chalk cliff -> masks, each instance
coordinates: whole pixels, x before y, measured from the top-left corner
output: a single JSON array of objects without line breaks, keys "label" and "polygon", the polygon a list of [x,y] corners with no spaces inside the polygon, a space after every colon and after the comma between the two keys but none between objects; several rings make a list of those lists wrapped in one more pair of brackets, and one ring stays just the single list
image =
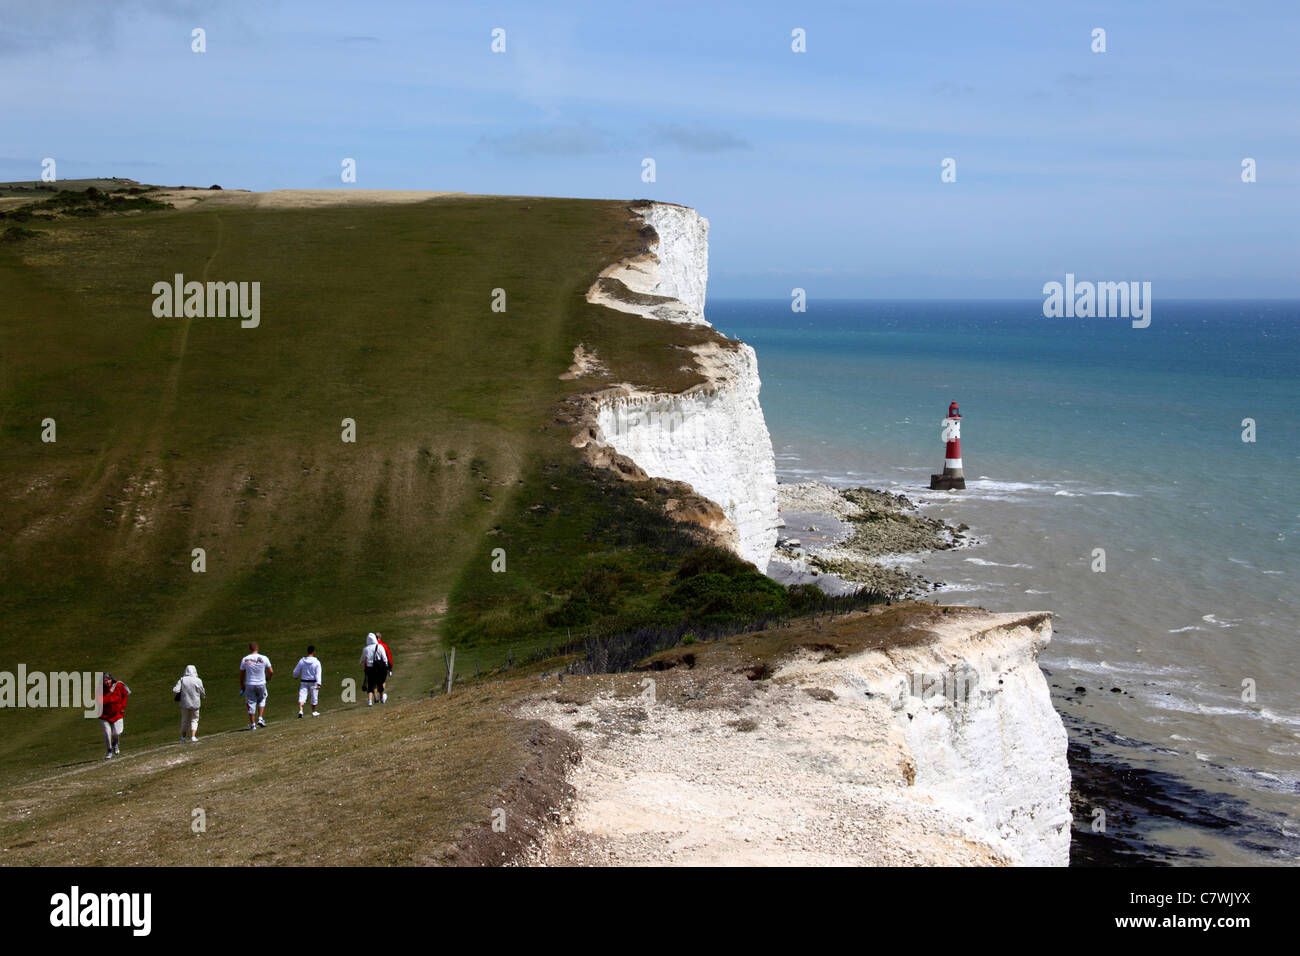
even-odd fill
[{"label": "chalk cliff", "polygon": [[1005,849],[1013,861],[1031,865],[1067,865],[1069,857],[1071,814],[1069,804],[1070,774],[1066,759],[1067,737],[1037,659],[1051,638],[1049,614],[985,613],[977,619],[954,615],[950,622],[932,625],[936,640],[863,654],[835,666],[844,687],[889,707],[894,734],[916,771],[910,795],[976,827],[990,845]]},{"label": "chalk cliff", "polygon": [[[607,444],[636,463],[648,476],[684,482],[719,505],[734,527],[734,542],[739,554],[765,572],[776,541],[778,523],[774,454],[759,400],[760,383],[755,352],[742,342],[723,341],[694,348],[696,363],[708,382],[680,393],[655,392],[626,386],[603,391],[597,399],[597,442]],[[653,202],[635,210],[654,233],[645,253],[606,268],[588,293],[589,301],[650,318],[706,326],[704,311],[708,266],[708,221],[691,208]]]},{"label": "chalk cliff", "polygon": [[1047,614],[1006,614],[916,605],[826,619],[765,675],[754,664],[768,638],[720,642],[663,652],[642,674],[589,678],[574,692],[569,681],[522,711],[575,735],[582,749],[582,762],[570,775],[576,798],[561,827],[549,834],[539,860],[553,864],[828,865],[1067,865],[1071,822],[1065,734],[1036,661],[1051,632]]}]

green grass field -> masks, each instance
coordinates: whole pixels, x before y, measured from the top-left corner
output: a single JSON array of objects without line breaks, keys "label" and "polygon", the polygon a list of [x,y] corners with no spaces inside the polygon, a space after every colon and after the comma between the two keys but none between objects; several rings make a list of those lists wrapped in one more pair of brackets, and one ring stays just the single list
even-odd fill
[{"label": "green grass field", "polygon": [[[588,386],[560,380],[579,340],[597,343],[615,379],[690,384],[672,347],[672,328],[590,306],[583,297],[595,274],[636,240],[626,203],[542,199],[450,198],[413,204],[269,210],[216,202],[145,214],[41,223],[42,237],[0,247],[0,495],[4,499],[0,670],[110,670],[133,687],[129,723],[136,746],[170,738],[175,715],[170,688],[186,664],[195,664],[213,692],[204,722],[239,725],[237,664],[249,640],[258,640],[281,674],[271,711],[287,716],[292,682],[284,679],[308,642],[317,644],[336,697],[338,678],[354,675],[365,632],[381,630],[397,655],[396,691],[422,695],[441,677],[440,628],[449,595],[520,591],[531,601],[567,579],[567,541],[525,550],[487,533],[541,499],[551,515],[578,513],[567,525],[601,523],[600,492],[583,479],[553,410],[567,392]],[[96,751],[95,726],[68,712],[0,711],[0,772],[24,776]],[[151,286],[180,272],[188,279],[261,282],[261,326],[243,329],[236,318],[155,319]],[[507,651],[462,615],[483,648],[460,660],[492,667]],[[491,574],[491,548],[505,544],[508,572]],[[206,573],[191,571],[193,548],[206,550]],[[356,421],[356,443],[340,440],[345,417]],[[57,442],[40,441],[45,418],[55,419]],[[506,312],[490,309],[496,288],[506,290]],[[553,492],[547,474],[557,468],[567,476]]]}]

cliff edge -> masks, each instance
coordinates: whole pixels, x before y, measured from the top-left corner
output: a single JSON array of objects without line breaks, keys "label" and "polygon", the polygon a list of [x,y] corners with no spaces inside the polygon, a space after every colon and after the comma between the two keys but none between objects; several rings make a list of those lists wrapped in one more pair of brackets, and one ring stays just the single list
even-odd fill
[{"label": "cliff edge", "polygon": [[[720,507],[731,525],[719,537],[764,572],[776,543],[778,524],[774,454],[759,400],[760,383],[756,355],[749,345],[720,337],[718,341],[692,347],[682,361],[692,361],[707,381],[681,392],[661,392],[623,384],[593,394],[592,419],[577,443],[609,447],[634,462],[647,476],[683,482]],[[588,301],[647,318],[708,327],[704,312],[708,267],[708,221],[693,209],[664,203],[648,203],[632,207],[646,241],[643,252],[605,268],[587,294]]]},{"label": "cliff edge", "polygon": [[642,674],[571,678],[519,712],[574,735],[581,745],[581,764],[570,773],[576,800],[544,840],[532,861],[546,864],[847,865],[1067,865],[1070,845],[1069,775],[1065,734],[1036,661],[1052,632],[1048,614],[995,614],[976,608],[944,608],[917,603],[838,615],[810,628],[798,626],[663,652],[644,663]]}]

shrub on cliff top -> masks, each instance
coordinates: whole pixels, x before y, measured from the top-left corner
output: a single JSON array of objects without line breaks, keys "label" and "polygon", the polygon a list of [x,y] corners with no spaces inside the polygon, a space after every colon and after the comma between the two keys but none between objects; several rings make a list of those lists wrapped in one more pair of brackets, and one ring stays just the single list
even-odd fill
[{"label": "shrub on cliff top", "polygon": [[756,571],[756,568],[731,551],[721,547],[709,545],[700,547],[688,554],[679,567],[676,577],[682,579],[705,573],[715,573],[730,576]]}]

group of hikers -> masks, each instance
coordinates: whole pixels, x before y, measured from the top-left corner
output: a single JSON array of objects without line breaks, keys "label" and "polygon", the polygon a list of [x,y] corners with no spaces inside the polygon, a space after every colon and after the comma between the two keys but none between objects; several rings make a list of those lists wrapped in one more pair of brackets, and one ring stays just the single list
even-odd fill
[{"label": "group of hikers", "polygon": [[[240,695],[246,701],[250,732],[266,726],[265,712],[268,695],[267,679],[275,675],[269,658],[261,653],[257,642],[251,642],[248,654],[239,662]],[[372,632],[367,635],[360,662],[364,670],[363,690],[367,693],[367,706],[387,702],[386,680],[394,673],[392,652],[379,633]],[[125,683],[105,673],[103,677],[101,723],[107,749],[106,760],[119,754],[127,700],[131,692]],[[194,664],[189,665],[171,690],[180,706],[182,742],[196,743],[199,739],[197,733],[201,707],[207,692]],[[312,717],[319,717],[319,694],[323,684],[323,666],[313,645],[309,645],[305,654],[294,667],[293,676],[298,682],[298,719],[304,718],[304,708],[310,698]]]}]

